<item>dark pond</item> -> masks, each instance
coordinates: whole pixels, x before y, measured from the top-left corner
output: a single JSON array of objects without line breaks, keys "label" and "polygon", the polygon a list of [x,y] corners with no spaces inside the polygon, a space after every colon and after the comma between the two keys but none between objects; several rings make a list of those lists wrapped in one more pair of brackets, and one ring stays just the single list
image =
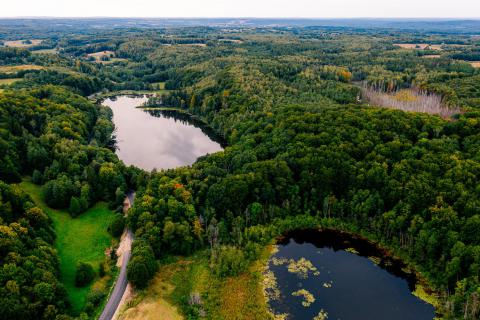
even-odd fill
[{"label": "dark pond", "polygon": [[[424,302],[412,294],[416,282],[415,275],[404,271],[406,267],[402,262],[386,256],[380,249],[365,240],[331,230],[303,230],[293,232],[282,238],[278,244],[278,251],[271,256],[265,278],[272,280],[272,273],[276,279],[276,286],[267,285],[267,292],[270,298],[270,306],[275,315],[288,314],[287,319],[338,319],[345,320],[354,319],[383,320],[434,319],[434,307]],[[266,283],[272,283],[267,279]]]},{"label": "dark pond", "polygon": [[200,121],[192,119],[185,115],[177,114],[173,112],[147,111],[137,107],[146,101],[147,97],[123,96],[103,100],[103,105],[110,107],[113,112],[113,119],[116,129],[115,133],[117,142],[117,155],[127,165],[133,165],[146,170],[175,168],[180,166],[191,165],[201,156],[217,152],[222,150],[221,139],[215,136],[213,132],[203,125]]}]

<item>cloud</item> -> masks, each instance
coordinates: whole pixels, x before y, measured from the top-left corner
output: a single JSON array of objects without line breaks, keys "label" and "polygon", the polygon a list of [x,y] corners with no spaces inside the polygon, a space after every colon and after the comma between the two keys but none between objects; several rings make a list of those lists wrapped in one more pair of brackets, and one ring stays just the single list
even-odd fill
[{"label": "cloud", "polygon": [[81,0],[17,0],[3,2],[0,16],[4,17],[27,16],[85,17],[99,16],[110,17],[297,17],[316,18],[353,17],[471,17],[473,15],[480,16],[480,0],[388,0],[289,0],[177,0],[173,1],[147,0]]}]

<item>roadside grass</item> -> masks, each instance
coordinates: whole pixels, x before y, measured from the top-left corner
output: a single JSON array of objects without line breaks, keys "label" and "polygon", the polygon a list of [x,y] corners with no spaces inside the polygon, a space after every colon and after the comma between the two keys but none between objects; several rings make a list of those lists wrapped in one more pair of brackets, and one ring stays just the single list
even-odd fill
[{"label": "roadside grass", "polygon": [[93,286],[100,287],[105,287],[107,282],[111,279],[105,279],[107,276],[88,286],[81,288],[75,287],[75,273],[77,262],[84,262],[91,263],[98,273],[99,265],[104,261],[105,255],[105,249],[111,246],[113,239],[107,231],[108,226],[115,216],[111,210],[109,210],[107,204],[102,202],[98,203],[87,211],[76,218],[72,218],[66,211],[49,208],[44,202],[41,187],[24,180],[19,186],[30,195],[36,204],[52,219],[56,235],[55,246],[57,250],[60,262],[60,266],[61,280],[67,291],[72,306],[71,310],[73,314],[78,314],[85,306],[87,296]]},{"label": "roadside grass", "polygon": [[[203,309],[210,319],[271,319],[261,285],[262,279],[262,272],[271,250],[267,248],[262,256],[252,265],[248,271],[235,277],[220,278],[211,272],[208,251],[202,251],[188,257],[171,257],[167,260],[162,261],[159,271],[147,289],[138,292],[127,305],[127,309],[122,314],[120,319],[158,319],[158,314],[162,314],[162,319],[170,320],[189,319],[195,310]],[[190,306],[189,301],[192,294],[199,294],[201,298],[201,306]]]}]

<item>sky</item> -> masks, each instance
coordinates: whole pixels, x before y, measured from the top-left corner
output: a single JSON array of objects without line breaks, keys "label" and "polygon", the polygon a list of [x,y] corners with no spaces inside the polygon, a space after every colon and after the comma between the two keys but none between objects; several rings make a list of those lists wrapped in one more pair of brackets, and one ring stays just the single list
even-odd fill
[{"label": "sky", "polygon": [[363,17],[378,18],[457,18],[461,17],[480,18],[480,0],[12,0],[3,0],[0,9],[0,17],[33,17],[37,16],[66,17],[262,17],[295,18],[359,18]]}]

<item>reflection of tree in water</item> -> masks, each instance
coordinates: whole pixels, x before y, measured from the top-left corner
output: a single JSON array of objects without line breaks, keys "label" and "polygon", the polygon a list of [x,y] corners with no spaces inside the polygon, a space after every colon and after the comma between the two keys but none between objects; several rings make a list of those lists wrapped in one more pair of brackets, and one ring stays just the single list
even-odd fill
[{"label": "reflection of tree in water", "polygon": [[418,280],[416,274],[400,259],[391,255],[387,252],[373,243],[361,237],[344,232],[328,229],[324,229],[320,231],[315,229],[301,230],[293,231],[285,235],[279,240],[279,244],[285,245],[292,239],[299,244],[310,243],[319,248],[330,248],[336,251],[345,251],[359,256],[368,258],[381,268],[386,270],[392,274],[407,281],[410,290],[414,291]]},{"label": "reflection of tree in water", "polygon": [[155,117],[163,117],[167,119],[173,119],[185,125],[192,125],[198,128],[213,141],[219,144],[223,148],[227,146],[225,139],[222,137],[209,126],[199,119],[189,114],[180,111],[174,110],[169,110],[161,109],[157,110],[149,109],[144,109],[144,111]]}]

